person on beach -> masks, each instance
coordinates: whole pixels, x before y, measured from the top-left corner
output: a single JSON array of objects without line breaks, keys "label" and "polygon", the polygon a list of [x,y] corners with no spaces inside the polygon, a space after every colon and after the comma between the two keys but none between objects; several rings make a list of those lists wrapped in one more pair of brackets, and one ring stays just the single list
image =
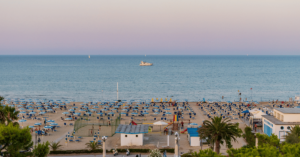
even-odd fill
[{"label": "person on beach", "polygon": [[182,120],[181,123],[182,127],[184,127],[184,124]]},{"label": "person on beach", "polygon": [[101,125],[99,125],[99,132],[101,129]]},{"label": "person on beach", "polygon": [[257,125],[257,124],[255,124],[254,128],[255,126],[255,131],[256,133]]}]

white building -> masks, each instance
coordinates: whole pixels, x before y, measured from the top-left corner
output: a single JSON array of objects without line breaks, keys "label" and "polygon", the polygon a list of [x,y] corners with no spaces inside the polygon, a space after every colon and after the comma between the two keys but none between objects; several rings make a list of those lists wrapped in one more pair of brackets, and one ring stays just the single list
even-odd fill
[{"label": "white building", "polygon": [[120,133],[121,138],[121,146],[141,146],[143,145],[143,141],[144,133],[148,133],[148,131],[149,125],[124,125],[120,124],[116,130],[115,134],[116,133]]},{"label": "white building", "polygon": [[277,135],[280,139],[280,141],[284,141],[285,139],[284,135],[286,135],[288,131],[289,133],[291,128],[292,127],[296,125],[300,125],[300,108],[274,108],[273,111],[273,116],[267,115],[263,115],[262,118],[262,122],[263,132],[269,136],[272,134],[273,134]]}]

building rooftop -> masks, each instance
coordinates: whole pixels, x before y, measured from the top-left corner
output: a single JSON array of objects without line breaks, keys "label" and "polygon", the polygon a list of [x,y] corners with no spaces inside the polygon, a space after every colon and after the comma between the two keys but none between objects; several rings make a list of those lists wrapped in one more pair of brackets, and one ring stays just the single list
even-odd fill
[{"label": "building rooftop", "polygon": [[187,128],[188,134],[190,134],[191,137],[199,137],[198,128]]},{"label": "building rooftop", "polygon": [[285,114],[300,114],[300,108],[273,108],[276,110]]},{"label": "building rooftop", "polygon": [[120,133],[131,134],[137,134],[148,133],[148,131],[149,125],[126,125],[120,124],[116,130],[115,134],[116,133]]},{"label": "building rooftop", "polygon": [[283,122],[279,120],[273,116],[267,115],[262,115],[262,117],[268,120],[274,124],[277,125],[300,125],[300,122]]}]

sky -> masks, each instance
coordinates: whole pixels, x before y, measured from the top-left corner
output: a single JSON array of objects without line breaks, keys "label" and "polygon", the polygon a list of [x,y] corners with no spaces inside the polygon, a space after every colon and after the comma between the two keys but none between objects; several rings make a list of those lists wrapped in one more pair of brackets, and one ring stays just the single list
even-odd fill
[{"label": "sky", "polygon": [[13,0],[0,1],[0,55],[128,55],[247,55],[300,55],[300,0],[294,0],[285,1],[281,0],[198,0],[73,0]]}]

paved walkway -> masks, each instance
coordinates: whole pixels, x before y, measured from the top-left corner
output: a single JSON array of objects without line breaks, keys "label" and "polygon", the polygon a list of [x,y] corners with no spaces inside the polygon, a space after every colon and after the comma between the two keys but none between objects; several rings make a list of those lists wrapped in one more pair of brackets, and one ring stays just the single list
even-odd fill
[{"label": "paved walkway", "polygon": [[[54,157],[65,157],[66,156],[71,157],[104,157],[101,155],[69,155],[71,156],[67,155],[63,155],[65,156],[56,156]],[[105,156],[108,157],[125,157],[127,156],[125,155],[120,155],[114,156],[111,154]],[[126,157],[135,157],[136,157],[136,153],[135,155],[130,155]],[[141,155],[141,157],[148,157],[148,155]],[[174,155],[167,155],[167,157],[174,157]],[[52,155],[47,155],[50,156]]]}]

